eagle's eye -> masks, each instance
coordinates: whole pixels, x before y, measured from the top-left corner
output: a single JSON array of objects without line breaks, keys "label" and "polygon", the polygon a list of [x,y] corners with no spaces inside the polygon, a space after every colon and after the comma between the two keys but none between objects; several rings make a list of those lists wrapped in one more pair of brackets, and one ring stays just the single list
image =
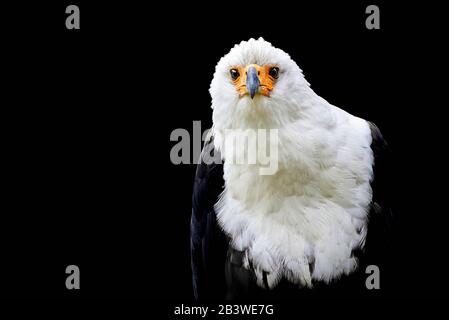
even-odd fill
[{"label": "eagle's eye", "polygon": [[240,76],[240,74],[238,70],[234,68],[230,70],[230,74],[232,79],[235,80]]},{"label": "eagle's eye", "polygon": [[277,67],[271,67],[269,70],[269,75],[275,79],[277,79],[279,75],[279,68]]}]

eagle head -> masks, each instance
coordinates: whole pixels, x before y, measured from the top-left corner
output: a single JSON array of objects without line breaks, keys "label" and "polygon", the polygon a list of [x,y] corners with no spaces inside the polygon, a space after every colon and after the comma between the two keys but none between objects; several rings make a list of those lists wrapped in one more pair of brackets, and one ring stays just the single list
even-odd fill
[{"label": "eagle head", "polygon": [[280,49],[274,47],[268,42],[260,38],[257,40],[251,39],[234,46],[217,64],[210,88],[212,100],[214,130],[258,128],[272,128],[281,126],[295,121],[301,114],[301,102],[312,94],[308,83],[303,76],[302,71],[289,55]]}]

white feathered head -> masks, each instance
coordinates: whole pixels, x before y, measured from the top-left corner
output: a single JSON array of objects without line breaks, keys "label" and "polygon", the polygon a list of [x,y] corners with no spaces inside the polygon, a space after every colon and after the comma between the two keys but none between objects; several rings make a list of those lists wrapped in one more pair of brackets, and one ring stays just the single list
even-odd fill
[{"label": "white feathered head", "polygon": [[274,47],[268,42],[260,38],[257,40],[251,39],[234,46],[227,55],[222,58],[217,65],[210,89],[212,100],[214,130],[279,127],[292,122],[300,117],[302,102],[310,97],[313,92],[304,78],[301,70],[288,54],[281,50]]}]

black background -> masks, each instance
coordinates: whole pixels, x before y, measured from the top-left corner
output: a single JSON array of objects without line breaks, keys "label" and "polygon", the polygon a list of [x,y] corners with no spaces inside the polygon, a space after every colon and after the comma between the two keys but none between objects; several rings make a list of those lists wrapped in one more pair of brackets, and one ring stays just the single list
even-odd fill
[{"label": "black background", "polygon": [[[320,2],[236,2],[209,4],[186,2],[157,5],[126,2],[61,2],[17,5],[3,10],[7,40],[4,44],[5,82],[3,86],[3,183],[0,235],[2,245],[0,294],[6,297],[92,298],[151,297],[174,303],[192,301],[189,258],[189,221],[194,165],[173,165],[170,161],[170,132],[179,127],[192,132],[193,120],[201,120],[203,131],[211,126],[209,86],[217,62],[234,44],[252,37],[263,37],[291,55],[301,68],[314,90],[331,103],[377,124],[388,141],[394,155],[394,175],[390,178],[395,189],[393,208],[400,221],[395,244],[394,271],[382,284],[381,297],[401,298],[438,297],[444,282],[445,228],[442,190],[435,182],[443,179],[440,138],[445,128],[435,125],[444,104],[432,102],[433,91],[437,91],[437,81],[427,73],[439,71],[430,67],[438,52],[432,45],[443,40],[431,18],[441,8],[403,3],[394,6],[380,1],[368,2],[358,1],[335,4]],[[66,30],[65,25],[65,7],[71,3],[79,5],[81,13],[81,30]],[[65,289],[65,266],[77,264],[81,271],[81,291]],[[368,4],[378,4],[381,12],[381,30],[365,29],[365,9]]]}]

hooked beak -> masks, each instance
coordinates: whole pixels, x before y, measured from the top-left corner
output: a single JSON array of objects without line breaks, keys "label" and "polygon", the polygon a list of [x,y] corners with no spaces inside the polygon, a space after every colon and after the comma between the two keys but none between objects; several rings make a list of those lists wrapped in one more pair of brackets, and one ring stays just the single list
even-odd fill
[{"label": "hooked beak", "polygon": [[252,66],[248,68],[247,72],[246,83],[246,87],[250,95],[251,99],[253,99],[256,93],[259,89],[260,81],[258,76],[258,72],[255,67]]}]

